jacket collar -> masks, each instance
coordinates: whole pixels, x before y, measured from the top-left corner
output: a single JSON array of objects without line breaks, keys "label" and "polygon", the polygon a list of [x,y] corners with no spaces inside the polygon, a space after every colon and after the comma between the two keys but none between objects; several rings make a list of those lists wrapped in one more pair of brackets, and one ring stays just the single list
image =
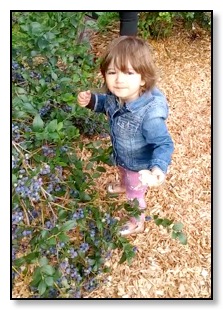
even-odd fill
[{"label": "jacket collar", "polygon": [[133,112],[146,105],[152,98],[153,97],[150,91],[147,92],[143,93],[144,94],[140,96],[140,97],[135,100],[124,105],[126,109],[127,110],[131,112]]}]

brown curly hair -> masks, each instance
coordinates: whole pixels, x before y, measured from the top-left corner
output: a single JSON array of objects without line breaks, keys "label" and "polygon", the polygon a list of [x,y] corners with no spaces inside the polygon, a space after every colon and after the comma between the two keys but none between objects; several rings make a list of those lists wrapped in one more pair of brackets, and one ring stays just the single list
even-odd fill
[{"label": "brown curly hair", "polygon": [[152,56],[152,52],[150,46],[146,42],[139,38],[131,36],[121,36],[114,40],[113,40],[103,57],[100,65],[100,69],[102,74],[105,80],[105,74],[112,61],[115,67],[119,70],[123,72],[128,72],[128,61],[135,71],[139,74],[141,74],[142,80],[145,80],[145,84],[146,85],[142,86],[141,92],[151,90],[155,86],[157,77],[156,74],[156,68]]}]

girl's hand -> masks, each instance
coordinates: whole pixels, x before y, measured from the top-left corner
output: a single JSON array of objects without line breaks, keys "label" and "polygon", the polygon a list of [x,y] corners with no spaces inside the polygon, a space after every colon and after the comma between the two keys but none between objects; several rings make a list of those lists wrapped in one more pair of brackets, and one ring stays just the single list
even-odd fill
[{"label": "girl's hand", "polygon": [[86,90],[88,91],[84,91],[79,93],[77,98],[78,104],[82,107],[84,107],[88,105],[90,101],[91,97],[91,93],[90,90]]},{"label": "girl's hand", "polygon": [[163,183],[165,179],[165,175],[162,171],[162,170],[157,167],[154,167],[151,171],[149,170],[143,170],[139,171],[140,176],[139,178],[143,185],[147,185],[151,187],[153,186],[155,187],[159,186]]}]

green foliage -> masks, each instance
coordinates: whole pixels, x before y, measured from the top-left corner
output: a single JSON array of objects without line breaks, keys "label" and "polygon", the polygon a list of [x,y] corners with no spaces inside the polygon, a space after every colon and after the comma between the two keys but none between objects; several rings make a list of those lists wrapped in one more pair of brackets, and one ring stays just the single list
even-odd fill
[{"label": "green foliage", "polygon": [[[74,133],[74,137],[79,138],[79,133],[73,131],[67,132],[63,122],[69,119],[77,129],[82,115],[82,119],[92,119],[92,125],[96,120],[97,124],[94,129],[88,128],[85,133],[94,134],[101,130],[99,124],[106,122],[101,117],[93,115],[91,112],[79,108],[76,103],[76,94],[82,89],[86,89],[93,84],[94,76],[93,72],[96,65],[94,58],[89,52],[90,45],[86,42],[83,44],[77,44],[77,38],[83,27],[84,21],[84,12],[33,12],[31,13],[14,13],[14,26],[12,30],[12,38],[13,60],[16,67],[13,71],[13,85],[12,89],[13,99],[13,107],[12,114],[15,119],[23,118],[31,121],[32,117],[36,117],[38,111],[45,108],[49,108],[49,112],[44,116],[41,133],[37,134],[38,140],[45,140],[57,142],[63,140],[65,135]],[[49,129],[48,122],[56,119],[60,120],[60,134],[56,128],[53,131]]]},{"label": "green foliage", "polygon": [[149,12],[140,12],[138,29],[139,27],[139,33],[142,37],[146,38],[150,37],[155,38],[160,38],[170,36],[174,27],[179,21],[183,22],[185,27],[187,27],[188,31],[194,31],[192,26],[195,22],[200,26],[209,30],[211,29],[211,12],[193,12],[189,11],[185,12],[181,11],[175,12],[171,12],[151,11]]},{"label": "green foliage", "polygon": [[106,33],[111,26],[114,26],[114,23],[118,21],[119,21],[119,16],[118,12],[95,12],[97,15],[98,16],[97,21],[97,26],[100,32],[104,32]]},{"label": "green foliage", "polygon": [[193,29],[193,25],[195,22],[204,29],[211,30],[212,13],[210,12],[194,11],[196,12],[182,12],[181,11],[180,16],[184,21],[185,26],[190,29]]},{"label": "green foliage", "polygon": [[39,267],[36,268],[33,274],[33,280],[30,284],[31,286],[36,287],[40,296],[44,296],[44,295],[49,288],[53,287],[54,283],[58,278],[61,275],[57,272],[56,272],[55,268],[50,265],[49,264],[48,259],[45,257],[43,257],[39,259]]},{"label": "green foliage", "polygon": [[187,243],[187,239],[186,235],[182,232],[183,226],[183,224],[179,222],[177,223],[173,223],[173,220],[170,220],[166,218],[163,219],[158,217],[158,215],[154,215],[153,217],[154,221],[157,226],[161,225],[166,228],[167,228],[168,231],[171,231],[171,237],[174,239],[178,239],[181,244],[186,245]]}]

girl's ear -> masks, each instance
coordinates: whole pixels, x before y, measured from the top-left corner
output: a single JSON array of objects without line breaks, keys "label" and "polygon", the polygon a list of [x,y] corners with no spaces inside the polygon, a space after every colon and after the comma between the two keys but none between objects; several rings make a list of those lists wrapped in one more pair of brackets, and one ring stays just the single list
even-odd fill
[{"label": "girl's ear", "polygon": [[140,86],[144,86],[145,85],[145,81],[143,80],[141,80]]}]

